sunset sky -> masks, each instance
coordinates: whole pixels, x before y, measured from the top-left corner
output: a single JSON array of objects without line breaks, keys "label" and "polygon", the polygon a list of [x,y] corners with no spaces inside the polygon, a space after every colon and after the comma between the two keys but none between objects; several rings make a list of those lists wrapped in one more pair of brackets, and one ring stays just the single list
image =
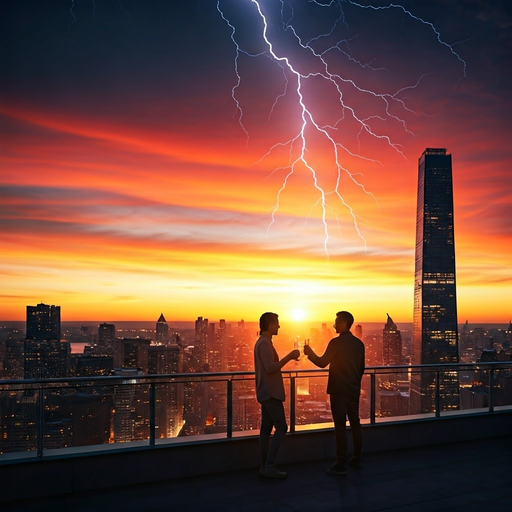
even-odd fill
[{"label": "sunset sky", "polygon": [[[284,322],[292,320],[292,311],[304,310],[306,320],[329,321],[340,308],[352,311],[357,322],[385,321],[387,312],[398,322],[412,321],[417,173],[419,157],[425,148],[447,148],[453,160],[458,321],[506,323],[512,315],[511,268],[511,102],[512,10],[508,1],[404,1],[403,8],[371,9],[390,5],[381,1],[342,2],[343,18],[338,5],[327,7],[306,0],[260,1],[277,61],[263,38],[263,19],[252,0],[219,0],[204,0],[170,1],[112,0],[36,1],[12,0],[1,3],[0,138],[0,320],[23,320],[26,305],[40,303],[61,305],[63,320],[156,320],[162,311],[169,322],[197,318],[256,321],[264,310],[276,311]],[[302,101],[312,116],[304,130],[306,162],[289,167],[301,154]],[[303,75],[299,97],[296,72]],[[333,83],[319,76],[331,72]],[[406,10],[436,27],[412,18]]]}]

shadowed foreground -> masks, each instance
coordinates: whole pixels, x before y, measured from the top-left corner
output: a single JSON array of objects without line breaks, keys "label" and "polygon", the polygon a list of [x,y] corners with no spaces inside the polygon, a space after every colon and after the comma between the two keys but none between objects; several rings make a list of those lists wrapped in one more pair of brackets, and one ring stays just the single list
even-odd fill
[{"label": "shadowed foreground", "polygon": [[26,501],[19,501],[1,505],[2,512],[21,512],[52,511],[59,512],[120,511],[124,512],[141,511],[227,511],[231,512],[310,511],[363,511],[414,512],[447,510],[465,512],[486,510],[509,512],[512,508],[512,437],[506,437],[396,451],[373,453],[365,456],[363,470],[349,469],[347,476],[329,476],[324,469],[334,461],[329,460],[279,466],[290,474],[286,480],[266,480],[258,477],[258,469],[172,480],[146,485],[133,486]]}]

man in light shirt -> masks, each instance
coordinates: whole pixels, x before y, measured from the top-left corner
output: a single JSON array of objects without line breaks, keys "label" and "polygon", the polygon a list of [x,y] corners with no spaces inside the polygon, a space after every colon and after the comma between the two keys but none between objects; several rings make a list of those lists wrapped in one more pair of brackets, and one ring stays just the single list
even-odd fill
[{"label": "man in light shirt", "polygon": [[[260,336],[255,345],[254,352],[257,400],[261,405],[261,412],[262,416],[259,442],[261,458],[260,475],[266,478],[285,478],[287,473],[278,470],[275,465],[275,459],[288,428],[283,403],[285,399],[285,392],[281,368],[290,361],[300,357],[300,353],[297,349],[292,351],[280,360],[278,355],[272,343],[272,337],[277,334],[280,327],[278,317],[276,313],[266,312],[260,318]],[[274,426],[275,431],[269,446],[269,437]]]}]

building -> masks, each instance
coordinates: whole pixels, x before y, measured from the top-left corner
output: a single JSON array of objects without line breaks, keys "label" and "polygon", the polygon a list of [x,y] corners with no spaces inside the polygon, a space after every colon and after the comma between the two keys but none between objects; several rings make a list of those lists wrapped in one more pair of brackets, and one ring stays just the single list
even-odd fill
[{"label": "building", "polygon": [[[452,169],[451,155],[444,149],[433,149],[427,148],[419,159],[415,265],[414,306],[414,319],[412,353],[412,365],[427,364],[458,363],[458,352],[456,288]],[[434,374],[425,372],[421,375],[413,373],[411,381],[411,413],[433,412],[435,405],[434,386]],[[459,387],[457,374],[444,373],[441,377],[441,405],[443,409],[459,409]]]},{"label": "building", "polygon": [[139,369],[143,374],[148,374],[149,368],[149,347],[151,343],[151,339],[145,338],[120,338],[115,341],[114,360],[114,368],[126,368]]},{"label": "building", "polygon": [[111,349],[113,348],[116,335],[115,324],[103,323],[98,326],[98,344],[103,347]]},{"label": "building", "polygon": [[25,342],[22,340],[9,338],[5,343],[5,359],[4,366],[6,373],[8,379],[24,379],[24,356]]},{"label": "building", "polygon": [[26,340],[33,340],[42,341],[51,340],[60,340],[61,336],[61,323],[60,306],[48,305],[41,303],[36,306],[27,306],[26,333]]},{"label": "building", "polygon": [[69,376],[70,358],[71,350],[69,342],[57,340],[33,340],[24,342],[24,379],[57,378],[64,378]]},{"label": "building", "polygon": [[199,316],[195,323],[195,335],[193,355],[193,365],[195,365],[195,371],[201,372],[202,371],[208,371],[208,356],[207,351],[208,329],[208,319]]},{"label": "building", "polygon": [[383,342],[382,346],[383,350],[383,365],[398,365],[402,364],[402,343],[400,330],[398,330],[396,325],[387,313],[387,322],[383,330]]},{"label": "building", "polygon": [[166,345],[169,343],[169,327],[162,312],[156,324],[156,340],[157,344]]},{"label": "building", "polygon": [[67,377],[69,372],[69,366],[70,346],[69,342],[61,341],[61,331],[60,306],[48,305],[41,303],[36,306],[27,306],[26,329],[26,337],[24,345],[24,379],[49,378],[60,378]]},{"label": "building", "polygon": [[114,368],[112,356],[104,355],[94,355],[86,353],[76,355],[75,372],[75,377],[102,376],[106,376],[111,375]]},{"label": "building", "polygon": [[113,438],[114,442],[130,442],[136,440],[147,439],[149,436],[149,394],[147,390],[147,386],[140,385],[132,376],[142,375],[142,372],[136,368],[119,368],[114,370],[114,375],[127,378],[114,388],[113,401],[114,406],[113,425]]}]

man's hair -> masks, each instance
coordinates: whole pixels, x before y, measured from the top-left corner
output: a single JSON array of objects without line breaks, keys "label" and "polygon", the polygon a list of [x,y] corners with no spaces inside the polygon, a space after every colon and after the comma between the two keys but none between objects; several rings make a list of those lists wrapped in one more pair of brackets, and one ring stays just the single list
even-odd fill
[{"label": "man's hair", "polygon": [[260,336],[263,331],[264,331],[268,330],[270,323],[275,322],[278,320],[278,315],[274,313],[270,312],[265,312],[267,313],[262,314],[259,321],[260,331]]},{"label": "man's hair", "polygon": [[346,311],[341,311],[337,313],[336,312],[336,316],[342,321],[346,322],[348,330],[349,328],[349,331],[354,322],[354,318],[352,314],[350,312]]}]

